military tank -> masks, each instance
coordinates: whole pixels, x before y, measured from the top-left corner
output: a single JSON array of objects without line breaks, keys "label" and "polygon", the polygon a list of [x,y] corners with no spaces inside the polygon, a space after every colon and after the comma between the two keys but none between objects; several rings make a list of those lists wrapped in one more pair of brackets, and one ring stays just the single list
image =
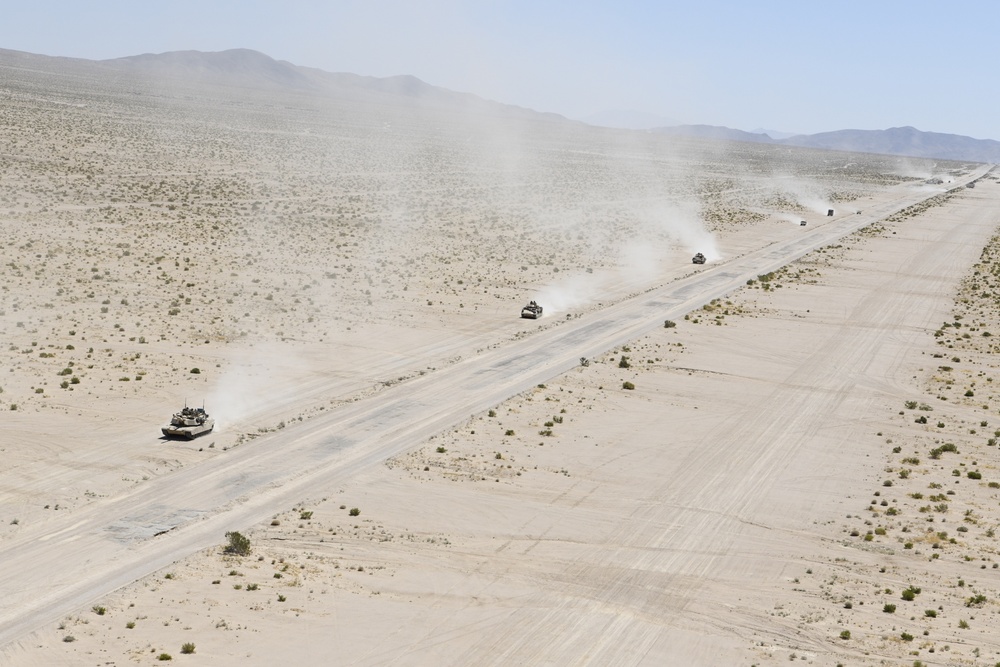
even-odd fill
[{"label": "military tank", "polygon": [[692,264],[702,264],[706,263],[706,258],[703,254],[699,252],[694,255],[692,259]]},{"label": "military tank", "polygon": [[211,431],[214,427],[214,420],[206,412],[204,408],[193,408],[185,405],[181,411],[173,415],[169,424],[161,428],[163,435],[170,438],[184,438],[190,440],[198,436]]},{"label": "military tank", "polygon": [[521,310],[521,318],[536,319],[541,318],[543,313],[543,308],[533,300]]}]

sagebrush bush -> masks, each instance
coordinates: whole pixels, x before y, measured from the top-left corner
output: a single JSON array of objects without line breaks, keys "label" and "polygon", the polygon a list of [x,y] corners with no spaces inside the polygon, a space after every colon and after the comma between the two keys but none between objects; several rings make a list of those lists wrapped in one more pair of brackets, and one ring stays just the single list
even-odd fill
[{"label": "sagebrush bush", "polygon": [[251,551],[251,544],[249,539],[238,532],[227,532],[224,536],[228,539],[228,543],[225,549],[225,553],[233,554],[243,556],[249,555]]}]

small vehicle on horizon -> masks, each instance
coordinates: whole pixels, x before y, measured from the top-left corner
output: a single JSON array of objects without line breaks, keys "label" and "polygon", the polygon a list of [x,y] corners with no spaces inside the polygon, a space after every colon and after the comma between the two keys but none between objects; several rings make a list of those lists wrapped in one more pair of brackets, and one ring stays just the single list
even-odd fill
[{"label": "small vehicle on horizon", "polygon": [[800,226],[805,226],[807,225],[807,221],[803,220],[799,222]]},{"label": "small vehicle on horizon", "polygon": [[706,258],[703,253],[697,252],[692,259],[692,264],[706,264]]}]

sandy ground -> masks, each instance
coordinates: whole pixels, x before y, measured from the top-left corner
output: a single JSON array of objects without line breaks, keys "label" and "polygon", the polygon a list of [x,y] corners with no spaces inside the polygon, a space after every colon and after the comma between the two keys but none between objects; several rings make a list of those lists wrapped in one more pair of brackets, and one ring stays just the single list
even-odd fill
[{"label": "sandy ground", "polygon": [[[150,664],[164,656],[207,664],[741,664],[995,664],[1000,658],[996,635],[997,405],[991,332],[1000,334],[994,271],[997,183],[991,178],[865,229],[666,327],[503,403],[338,487],[280,510],[262,525],[240,527],[254,547],[246,558],[207,549],[131,584],[2,651],[7,665]],[[872,157],[853,164],[837,154],[741,146],[727,150],[621,133],[467,124],[443,132],[433,117],[395,113],[388,124],[323,106],[321,115],[285,111],[278,131],[261,98],[241,126],[202,99],[124,100],[112,90],[59,90],[4,68],[6,154],[0,188],[4,275],[0,321],[5,351],[0,548],[106,500],[130,497],[148,481],[222,457],[237,447],[266,447],[272,435],[454,363],[690,273],[693,249],[721,262],[824,224],[827,207],[847,216],[920,189],[933,167]],[[220,422],[216,432],[191,443],[163,442],[157,429],[182,402],[204,403]],[[519,306],[536,296],[550,313],[538,323],[516,319]],[[29,117],[38,133],[30,142],[16,131]]]}]

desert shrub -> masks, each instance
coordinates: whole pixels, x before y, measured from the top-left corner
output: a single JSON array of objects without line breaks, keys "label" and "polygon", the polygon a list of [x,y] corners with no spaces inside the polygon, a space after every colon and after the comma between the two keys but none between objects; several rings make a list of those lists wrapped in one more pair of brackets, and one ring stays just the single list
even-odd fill
[{"label": "desert shrub", "polygon": [[848,630],[844,630],[840,632],[840,638],[844,640],[849,640],[851,637],[851,632]]},{"label": "desert shrub", "polygon": [[358,516],[360,513],[360,509],[356,507],[349,509],[349,516]]},{"label": "desert shrub", "polygon": [[306,511],[304,510],[300,512],[300,520],[309,520],[311,519],[313,515],[313,511]]},{"label": "desert shrub", "polygon": [[181,651],[182,654],[191,654],[195,653],[195,644],[190,642],[182,644]]},{"label": "desert shrub", "polygon": [[968,471],[966,476],[970,479],[977,480],[981,480],[982,476],[981,472],[977,471]]},{"label": "desert shrub", "polygon": [[891,603],[888,603],[884,605],[883,610],[884,613],[895,613],[896,609],[896,605]]},{"label": "desert shrub", "polygon": [[954,443],[945,443],[931,450],[929,454],[930,458],[935,459],[939,459],[942,454],[947,452],[958,453],[958,449]]},{"label": "desert shrub", "polygon": [[253,591],[258,590],[259,586],[257,583],[249,583],[251,584],[247,584],[246,589],[248,591]]},{"label": "desert shrub", "polygon": [[95,605],[92,609],[93,612],[98,615],[105,615],[107,610],[104,606]]},{"label": "desert shrub", "polygon": [[626,381],[624,382],[623,383],[623,389],[628,390],[633,390],[635,389],[635,385],[631,382],[630,381]]},{"label": "desert shrub", "polygon": [[665,320],[664,324],[664,328],[672,328],[676,327],[676,322],[675,322],[671,320]]},{"label": "desert shrub", "polygon": [[515,435],[515,431],[512,429],[507,429],[505,432],[505,436],[513,436]]},{"label": "desert shrub", "polygon": [[913,635],[909,633],[903,632],[902,632],[900,637],[903,641],[907,641],[908,642],[913,640]]},{"label": "desert shrub", "polygon": [[167,661],[172,660],[172,656],[170,654],[166,653],[161,653],[157,658],[157,660],[162,661]]},{"label": "desert shrub", "polygon": [[191,374],[200,374],[201,372],[200,368],[196,367],[194,369],[193,367],[190,371]]},{"label": "desert shrub", "polygon": [[618,366],[619,368],[623,368],[625,369],[630,368],[631,365],[628,358],[624,355],[621,355]]},{"label": "desert shrub", "polygon": [[238,532],[227,532],[224,536],[228,539],[228,543],[225,549],[225,553],[243,556],[249,555],[251,548],[251,544],[249,539]]},{"label": "desert shrub", "polygon": [[444,453],[447,451],[445,447],[443,446],[439,446],[436,448],[436,452],[439,453]]},{"label": "desert shrub", "polygon": [[911,401],[913,400],[909,401],[905,401],[904,406],[908,409],[914,409],[917,407],[918,403],[917,401]]},{"label": "desert shrub", "polygon": [[932,618],[936,618],[937,614],[937,611],[933,609],[928,609],[923,613],[925,613],[925,617]]}]

